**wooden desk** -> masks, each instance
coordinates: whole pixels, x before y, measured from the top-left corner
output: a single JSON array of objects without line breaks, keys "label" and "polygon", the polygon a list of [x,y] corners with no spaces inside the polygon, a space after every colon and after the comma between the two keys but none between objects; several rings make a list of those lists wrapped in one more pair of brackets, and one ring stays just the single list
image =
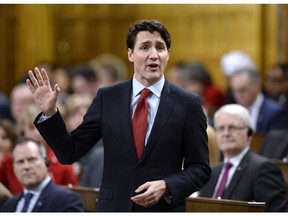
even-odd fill
[{"label": "wooden desk", "polygon": [[[221,200],[206,198],[194,197],[190,197],[186,199],[186,212],[264,212],[265,203],[259,202],[249,202],[229,200]],[[95,212],[96,210],[98,198],[99,188],[82,187],[79,186],[75,187],[67,187],[78,194],[83,203],[85,213],[86,212]]]},{"label": "wooden desk", "polygon": [[190,197],[186,199],[186,212],[264,212],[265,203],[261,202],[248,202],[232,200],[220,200],[208,198],[192,197]]},{"label": "wooden desk", "polygon": [[84,187],[79,186],[75,187],[71,186],[70,188],[70,186],[67,188],[77,193],[82,201],[85,213],[86,212],[96,212],[96,210],[98,198],[99,189],[98,188]]},{"label": "wooden desk", "polygon": [[259,153],[261,146],[264,140],[266,134],[258,133],[254,133],[256,134],[253,134],[250,147],[252,151],[256,152],[254,153]]}]

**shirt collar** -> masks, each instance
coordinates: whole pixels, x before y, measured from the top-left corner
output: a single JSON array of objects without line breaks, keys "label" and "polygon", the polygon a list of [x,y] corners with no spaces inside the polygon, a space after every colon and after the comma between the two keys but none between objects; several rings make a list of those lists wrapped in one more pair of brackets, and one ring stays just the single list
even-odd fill
[{"label": "shirt collar", "polygon": [[[230,161],[233,165],[233,167],[238,167],[238,166],[246,153],[247,153],[250,148],[248,147],[245,148],[237,155],[231,158],[230,157],[229,163]],[[224,164],[228,161],[225,157],[224,162]]]},{"label": "shirt collar", "polygon": [[31,190],[29,190],[26,188],[24,188],[24,194],[29,193],[29,192],[35,194],[33,195],[38,194],[40,194],[42,191],[50,181],[51,179],[48,175],[39,185]]},{"label": "shirt collar", "polygon": [[132,82],[133,88],[133,97],[136,97],[144,88],[148,88],[151,92],[159,98],[160,98],[161,93],[165,82],[165,80],[164,76],[156,83],[148,87],[144,86],[143,84],[136,80],[135,76],[134,74]]},{"label": "shirt collar", "polygon": [[256,111],[260,110],[260,108],[263,102],[264,98],[263,94],[261,92],[257,97],[253,104],[248,108],[251,113],[258,112]]}]

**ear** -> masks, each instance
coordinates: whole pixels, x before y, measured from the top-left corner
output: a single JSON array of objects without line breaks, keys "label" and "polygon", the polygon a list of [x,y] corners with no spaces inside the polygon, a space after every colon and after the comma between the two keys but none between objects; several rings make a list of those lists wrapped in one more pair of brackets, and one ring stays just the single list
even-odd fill
[{"label": "ear", "polygon": [[248,137],[251,137],[253,134],[253,130],[250,128],[249,127],[247,133]]},{"label": "ear", "polygon": [[134,61],[134,57],[133,50],[130,48],[128,48],[128,58],[131,63],[135,62]]},{"label": "ear", "polygon": [[50,164],[50,160],[47,158],[44,159],[45,161],[46,168],[47,166],[48,168]]}]

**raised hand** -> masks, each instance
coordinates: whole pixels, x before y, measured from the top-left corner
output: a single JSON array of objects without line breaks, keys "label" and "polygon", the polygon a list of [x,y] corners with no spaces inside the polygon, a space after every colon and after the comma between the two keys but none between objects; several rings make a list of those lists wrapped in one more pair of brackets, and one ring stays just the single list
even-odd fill
[{"label": "raised hand", "polygon": [[33,95],[34,100],[36,104],[45,115],[50,116],[54,115],[57,111],[56,106],[58,96],[60,92],[60,88],[56,83],[53,91],[52,88],[51,89],[49,78],[45,70],[42,67],[41,72],[37,67],[34,69],[35,75],[32,70],[28,70],[28,74],[31,80],[27,79],[26,82],[30,90]]}]

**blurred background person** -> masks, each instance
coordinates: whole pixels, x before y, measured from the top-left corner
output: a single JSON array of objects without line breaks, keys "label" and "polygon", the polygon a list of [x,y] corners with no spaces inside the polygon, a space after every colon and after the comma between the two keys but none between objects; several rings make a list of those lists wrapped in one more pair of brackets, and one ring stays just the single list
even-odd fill
[{"label": "blurred background person", "polygon": [[275,163],[265,157],[262,157],[250,150],[250,145],[253,134],[251,119],[248,110],[243,106],[236,104],[228,104],[220,108],[215,114],[214,120],[217,142],[220,150],[223,152],[224,160],[212,168],[212,175],[209,181],[200,191],[200,196],[219,199],[226,199],[248,201],[265,202],[265,211],[274,212],[283,212],[288,211],[288,203],[283,176],[280,170]]},{"label": "blurred background person", "polygon": [[128,76],[128,68],[124,61],[117,56],[112,54],[107,53],[109,54],[104,54],[97,57],[89,61],[89,65],[93,68],[95,69],[99,82],[99,87],[102,87],[112,85],[121,81],[127,80]]},{"label": "blurred background person", "polygon": [[183,69],[183,74],[185,82],[186,82],[185,89],[196,93],[203,97],[203,104],[207,112],[207,115],[208,119],[213,119],[214,114],[216,110],[220,108],[223,105],[224,101],[224,95],[220,89],[214,84],[211,76],[209,72],[205,66],[201,63],[196,61],[191,61],[187,63],[186,63],[184,68]]},{"label": "blurred background person", "polygon": [[170,82],[184,89],[185,87],[185,82],[183,74],[183,70],[186,65],[184,62],[178,62],[170,67],[167,71],[167,77]]},{"label": "blurred background person", "polygon": [[0,120],[0,166],[2,162],[7,155],[7,154],[11,153],[13,147],[17,140],[19,135],[17,130],[15,128],[13,122],[7,119],[4,119]]},{"label": "blurred background person", "polygon": [[279,104],[268,97],[262,93],[262,89],[261,80],[259,73],[255,70],[249,69],[241,69],[233,74],[230,78],[230,85],[232,92],[237,104],[239,104],[245,107],[249,110],[251,116],[252,128],[256,133],[267,133],[270,129],[275,128],[279,128],[287,126],[288,122],[283,109]]},{"label": "blurred background person", "polygon": [[[59,185],[64,185],[66,186],[70,184],[74,186],[78,184],[78,180],[73,168],[73,165],[63,165],[59,162],[54,153],[46,143],[41,136],[37,130],[33,123],[34,117],[38,114],[39,110],[37,106],[31,105],[25,110],[19,118],[17,125],[18,125],[19,131],[21,135],[26,136],[32,138],[41,142],[46,146],[47,156],[49,162],[48,171],[50,176],[55,183]],[[13,162],[12,157],[10,154],[9,157],[6,157],[2,164],[1,169],[1,180],[4,184],[14,195],[23,191],[23,187],[16,177],[13,171]]]},{"label": "blurred background person", "polygon": [[1,207],[0,211],[5,212],[84,212],[83,207],[79,196],[69,189],[65,189],[58,186],[53,182],[49,174],[48,175],[46,148],[38,141],[23,137],[16,144],[12,153],[13,157],[13,168],[18,180],[24,188],[23,192],[6,201]]},{"label": "blurred background person", "polygon": [[71,87],[72,93],[86,95],[95,96],[99,88],[99,83],[97,75],[97,72],[90,65],[86,64],[82,64],[78,65],[75,65],[77,66],[71,68],[68,72],[71,76]]},{"label": "blurred background person", "polygon": [[60,86],[61,86],[61,91],[59,95],[59,101],[61,104],[65,104],[65,101],[71,92],[72,92],[71,87],[71,78],[69,74],[68,75],[68,70],[66,67],[59,65],[54,65],[50,73],[51,75],[51,83],[52,85],[57,84]]},{"label": "blurred background person", "polygon": [[271,98],[282,106],[287,112],[288,110],[288,64],[286,63],[278,63],[274,65],[267,71],[266,78],[266,87],[265,85],[266,94]]},{"label": "blurred background person", "polygon": [[11,92],[10,98],[11,100],[11,112],[15,123],[16,125],[19,118],[25,109],[32,104],[34,104],[33,96],[32,95],[29,89],[25,83],[21,82],[14,86]]},{"label": "blurred background person", "polygon": [[[72,164],[76,167],[80,186],[92,187],[99,188],[101,183],[103,170],[104,158],[104,151],[102,138],[95,146],[76,163]],[[94,97],[87,95],[71,94],[67,99],[65,104],[66,108],[66,116],[65,120],[67,127],[68,131],[71,131],[77,127],[83,120],[83,118],[89,107]]]},{"label": "blurred background person", "polygon": [[242,69],[247,69],[258,70],[256,64],[250,55],[243,51],[239,50],[233,50],[227,53],[226,53],[221,57],[220,62],[220,67],[225,76],[227,87],[227,89],[225,95],[226,95],[224,101],[225,104],[234,103],[236,102],[231,92],[230,81],[229,81],[231,76],[237,71],[241,70]]}]

